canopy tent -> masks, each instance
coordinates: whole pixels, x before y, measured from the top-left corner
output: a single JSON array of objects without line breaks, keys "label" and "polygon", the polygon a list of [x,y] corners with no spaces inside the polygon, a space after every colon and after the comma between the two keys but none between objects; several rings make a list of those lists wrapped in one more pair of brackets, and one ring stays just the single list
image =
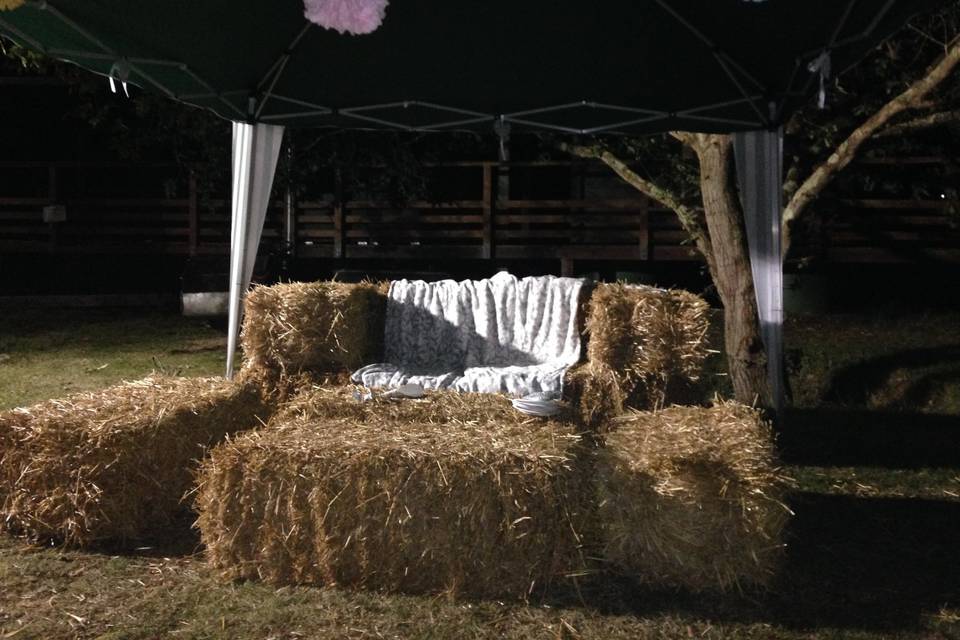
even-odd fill
[{"label": "canopy tent", "polygon": [[[910,15],[935,4],[933,0],[605,0],[591,3],[548,0],[462,0],[458,2],[393,1],[380,28],[367,36],[342,35],[305,21],[302,0],[28,0],[23,7],[0,13],[0,33],[32,49],[217,113],[235,123],[232,239],[230,375],[242,292],[246,289],[272,180],[281,130],[286,126],[389,128],[418,131],[517,127],[580,134],[660,132],[675,129],[710,132],[774,132],[790,113],[814,95],[833,69],[845,68],[904,23]],[[778,245],[781,178],[772,168],[779,162],[779,136],[758,133],[739,135],[736,156],[741,173],[761,312],[770,353],[778,354],[780,262],[771,258]]]},{"label": "canopy tent", "polygon": [[554,0],[462,0],[457,2],[393,1],[380,28],[367,36],[342,35],[305,21],[303,0],[139,0],[29,0],[22,8],[0,14],[0,32],[31,48],[216,112],[228,120],[261,122],[287,126],[378,126],[433,130],[470,126],[486,128],[496,118],[516,125],[578,133],[662,131],[672,129],[721,132],[770,128],[808,98],[820,80],[807,66],[829,50],[834,70],[844,68],[933,0],[603,0],[596,2],[558,2]]}]

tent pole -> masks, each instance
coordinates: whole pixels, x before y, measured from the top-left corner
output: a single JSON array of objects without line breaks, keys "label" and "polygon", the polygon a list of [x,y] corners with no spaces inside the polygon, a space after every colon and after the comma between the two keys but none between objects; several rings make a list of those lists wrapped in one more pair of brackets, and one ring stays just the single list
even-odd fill
[{"label": "tent pole", "polygon": [[741,132],[734,134],[734,152],[741,199],[743,207],[762,338],[767,352],[768,375],[774,408],[779,417],[784,406],[785,388],[783,364],[783,287],[781,247],[782,201],[782,129]]},{"label": "tent pole", "polygon": [[225,377],[231,380],[235,371],[236,353],[241,321],[243,297],[250,284],[270,197],[282,139],[283,127],[271,125],[233,122],[232,166],[231,233],[228,338]]},{"label": "tent pole", "polygon": [[251,125],[234,122],[232,150],[233,161],[232,182],[231,215],[230,275],[229,296],[228,341],[225,377],[231,380],[234,374],[235,358],[240,320],[243,288],[242,277],[242,265],[245,261],[246,233],[246,220],[249,215],[249,178],[251,159]]}]

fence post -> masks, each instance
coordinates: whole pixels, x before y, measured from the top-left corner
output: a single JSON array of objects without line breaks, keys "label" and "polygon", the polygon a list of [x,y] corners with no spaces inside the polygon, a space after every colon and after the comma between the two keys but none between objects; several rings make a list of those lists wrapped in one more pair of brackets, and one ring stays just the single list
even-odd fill
[{"label": "fence post", "polygon": [[188,180],[188,250],[191,257],[197,255],[199,240],[199,218],[198,193],[196,177],[194,173],[190,172]]},{"label": "fence post", "polygon": [[296,252],[297,235],[296,228],[296,208],[297,208],[293,185],[288,181],[285,191],[284,202],[283,234],[284,242],[284,254],[287,259],[295,258]]},{"label": "fence post", "polygon": [[58,173],[56,165],[52,163],[48,165],[48,183],[47,196],[49,200],[49,204],[55,204],[58,196]]},{"label": "fence post", "polygon": [[[58,186],[58,175],[57,166],[52,163],[48,165],[48,178],[47,193],[48,203],[52,205],[57,203],[59,191]],[[48,248],[51,252],[57,250],[58,238],[58,223],[49,221],[48,226],[49,235],[48,240]]]},{"label": "fence post", "polygon": [[333,213],[334,235],[334,258],[345,258],[345,230],[342,176],[340,169],[336,167],[334,177],[334,194]]},{"label": "fence post", "polygon": [[483,168],[482,191],[483,211],[482,215],[483,219],[483,247],[482,254],[484,259],[491,259],[494,255],[494,210],[493,181],[492,177],[493,167],[491,163],[484,163]]},{"label": "fence post", "polygon": [[639,226],[637,234],[638,236],[638,252],[640,260],[649,260],[650,250],[649,215],[649,209],[650,199],[645,195],[641,195],[641,202],[638,217]]}]

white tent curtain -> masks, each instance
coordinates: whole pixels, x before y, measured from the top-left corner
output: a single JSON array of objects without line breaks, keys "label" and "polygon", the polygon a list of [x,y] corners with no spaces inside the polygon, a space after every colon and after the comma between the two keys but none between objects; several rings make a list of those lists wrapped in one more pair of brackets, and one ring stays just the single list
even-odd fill
[{"label": "white tent curtain", "polygon": [[250,284],[268,206],[284,130],[282,126],[233,122],[232,162],[232,213],[231,236],[228,345],[226,375],[228,379],[233,377],[236,350],[241,318],[243,297]]},{"label": "white tent curtain", "polygon": [[773,131],[748,131],[734,134],[734,153],[743,207],[762,336],[768,359],[768,374],[775,408],[778,413],[782,410],[784,398],[783,357],[783,285],[781,251],[782,178],[783,161],[782,129]]}]

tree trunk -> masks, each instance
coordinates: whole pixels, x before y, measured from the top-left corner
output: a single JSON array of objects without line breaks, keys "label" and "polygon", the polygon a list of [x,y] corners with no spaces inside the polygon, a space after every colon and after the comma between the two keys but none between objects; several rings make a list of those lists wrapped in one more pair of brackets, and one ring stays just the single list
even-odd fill
[{"label": "tree trunk", "polygon": [[767,373],[767,360],[760,333],[759,320],[742,209],[735,186],[732,159],[732,146],[730,137],[725,135],[698,135],[695,147],[700,163],[700,183],[708,232],[713,255],[711,274],[724,308],[725,340],[729,372],[736,399],[742,403],[773,406]]},{"label": "tree trunk", "polygon": [[633,187],[664,204],[674,211],[704,257],[724,307],[725,331],[725,345],[728,356],[728,368],[736,399],[746,404],[772,405],[766,366],[767,361],[761,338],[756,300],[742,211],[736,188],[732,160],[732,145],[730,136],[672,132],[673,137],[697,151],[700,165],[700,184],[704,209],[704,217],[682,202],[678,196],[640,176],[630,169],[625,162],[598,146],[560,145],[565,150],[582,158],[595,158],[605,163]]}]

